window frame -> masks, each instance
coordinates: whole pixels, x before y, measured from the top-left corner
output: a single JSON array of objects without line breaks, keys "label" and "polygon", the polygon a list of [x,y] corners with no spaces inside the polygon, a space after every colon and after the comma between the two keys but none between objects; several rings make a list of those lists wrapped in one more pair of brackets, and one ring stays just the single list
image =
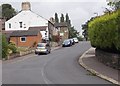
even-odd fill
[{"label": "window frame", "polygon": [[[20,37],[20,42],[26,42],[26,39],[28,38],[24,37]],[[22,41],[22,38],[25,38],[25,41]]]},{"label": "window frame", "polygon": [[9,28],[11,28],[11,23],[9,23]]},{"label": "window frame", "polygon": [[23,26],[23,24],[22,26],[23,22],[19,22],[19,25],[21,29]]}]

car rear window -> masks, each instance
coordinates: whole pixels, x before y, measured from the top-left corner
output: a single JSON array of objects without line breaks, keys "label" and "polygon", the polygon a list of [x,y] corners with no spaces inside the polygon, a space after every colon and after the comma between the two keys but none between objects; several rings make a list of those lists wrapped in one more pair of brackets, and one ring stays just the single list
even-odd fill
[{"label": "car rear window", "polygon": [[45,45],[43,44],[38,44],[37,47],[45,47]]}]

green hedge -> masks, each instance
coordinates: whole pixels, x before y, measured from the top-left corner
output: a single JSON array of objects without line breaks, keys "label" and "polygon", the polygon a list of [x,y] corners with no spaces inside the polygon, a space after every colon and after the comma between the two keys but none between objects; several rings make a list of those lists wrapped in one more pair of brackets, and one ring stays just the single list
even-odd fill
[{"label": "green hedge", "polygon": [[6,37],[3,33],[2,38],[2,58],[6,58],[8,54],[8,44],[6,38]]},{"label": "green hedge", "polygon": [[92,46],[98,48],[104,49],[108,49],[120,51],[120,10],[117,10],[117,11],[110,13],[108,13],[104,15],[98,17],[93,20],[94,21],[89,22],[88,27],[89,27],[88,32],[88,33],[91,43]]}]

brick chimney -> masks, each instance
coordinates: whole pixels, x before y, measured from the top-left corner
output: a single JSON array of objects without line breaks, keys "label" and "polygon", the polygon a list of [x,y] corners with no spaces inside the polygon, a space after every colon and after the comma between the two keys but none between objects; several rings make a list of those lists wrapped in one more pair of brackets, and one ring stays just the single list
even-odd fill
[{"label": "brick chimney", "polygon": [[31,10],[31,7],[30,2],[22,2],[22,11]]}]

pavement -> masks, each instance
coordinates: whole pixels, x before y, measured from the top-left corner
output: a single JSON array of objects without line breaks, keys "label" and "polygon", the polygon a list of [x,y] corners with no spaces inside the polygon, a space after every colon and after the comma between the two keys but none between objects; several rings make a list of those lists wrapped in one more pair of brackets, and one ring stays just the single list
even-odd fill
[{"label": "pavement", "polygon": [[110,67],[103,64],[104,63],[99,62],[95,56],[95,48],[91,48],[83,54],[79,59],[79,64],[88,71],[92,73],[94,75],[106,80],[114,84],[120,85],[120,82],[118,77],[120,72],[120,71],[119,71],[116,69],[114,69]]},{"label": "pavement", "polygon": [[52,47],[51,50],[52,51],[62,48],[62,46],[58,46],[56,47]]}]

